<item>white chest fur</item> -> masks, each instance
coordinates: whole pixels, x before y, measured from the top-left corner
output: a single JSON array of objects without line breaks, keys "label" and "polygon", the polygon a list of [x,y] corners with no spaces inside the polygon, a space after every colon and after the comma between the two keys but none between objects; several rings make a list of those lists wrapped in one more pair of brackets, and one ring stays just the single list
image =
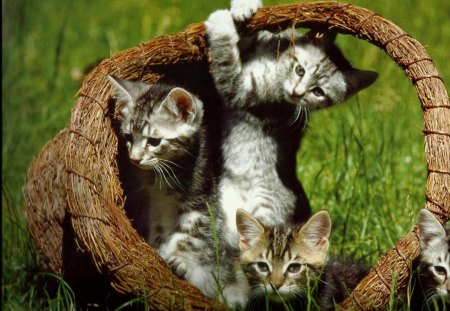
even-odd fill
[{"label": "white chest fur", "polygon": [[276,168],[277,164],[277,142],[273,137],[266,135],[259,126],[242,121],[233,127],[223,142],[224,172],[219,186],[220,198],[220,203],[226,217],[226,232],[225,237],[230,245],[238,246],[238,238],[236,226],[236,212],[239,207],[252,214],[265,225],[270,226],[282,224],[286,222],[292,213],[296,202],[296,195],[284,186],[280,179]]}]

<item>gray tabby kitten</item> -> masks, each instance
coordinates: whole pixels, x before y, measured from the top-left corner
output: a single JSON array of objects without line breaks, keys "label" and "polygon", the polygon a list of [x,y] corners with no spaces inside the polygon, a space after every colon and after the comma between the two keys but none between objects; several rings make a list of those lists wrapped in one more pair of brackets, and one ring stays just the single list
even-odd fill
[{"label": "gray tabby kitten", "polygon": [[[304,121],[300,114],[302,106],[312,109],[325,107],[346,98],[372,83],[377,74],[353,70],[340,53],[333,57],[339,64],[329,60],[327,52],[334,51],[332,40],[325,40],[328,45],[310,41],[302,51],[311,57],[307,58],[314,66],[322,68],[319,75],[315,73],[318,69],[295,66],[294,73],[288,69],[295,65],[295,57],[290,57],[292,49],[288,49],[290,42],[287,38],[281,38],[282,54],[278,60],[276,48],[279,42],[279,36],[264,33],[254,42],[248,41],[247,49],[256,43],[256,47],[246,52],[243,68],[237,44],[239,38],[229,11],[219,11],[211,15],[206,24],[210,44],[212,60],[210,67],[215,84],[224,102],[221,143],[221,174],[211,181],[211,193],[202,201],[186,204],[176,231],[160,248],[160,253],[178,275],[182,276],[208,296],[223,298],[232,306],[243,305],[246,301],[246,286],[241,275],[232,271],[235,255],[238,250],[238,237],[235,221],[237,208],[243,208],[252,213],[266,225],[275,225],[307,219],[310,213],[309,204],[296,175],[296,156]],[[286,93],[283,86],[285,82],[294,85],[303,85],[302,81],[313,81],[328,92],[318,100],[313,100],[310,95]],[[240,12],[248,13],[248,6],[242,1],[232,1],[235,17]],[[215,227],[219,242],[214,240],[208,205],[215,220]],[[315,89],[315,93],[320,95],[322,89]],[[217,246],[220,258],[214,254]],[[302,79],[301,74],[308,78]],[[240,8],[235,6],[245,4]]]},{"label": "gray tabby kitten", "polygon": [[421,252],[416,277],[415,287],[413,291],[411,306],[413,310],[434,310],[438,307],[440,311],[450,306],[450,227],[441,225],[431,212],[425,209],[421,209],[419,216],[419,240]]},{"label": "gray tabby kitten", "polygon": [[353,69],[334,44],[335,33],[312,31],[299,39],[290,31],[277,35],[262,31],[255,36],[240,37],[234,23],[247,21],[261,5],[260,0],[232,0],[231,11],[223,10],[213,12],[205,23],[211,55],[210,69],[217,89],[223,100],[225,108],[222,153],[224,162],[223,173],[219,184],[220,204],[226,216],[225,236],[227,243],[236,247],[237,235],[235,224],[236,209],[243,208],[267,226],[275,226],[290,222],[302,222],[310,216],[310,208],[296,175],[296,154],[304,125],[307,110],[321,109],[341,102],[373,83],[377,77],[377,73]]},{"label": "gray tabby kitten", "polygon": [[356,263],[332,258],[328,259],[327,253],[331,226],[331,221],[327,211],[322,211],[315,214],[302,226],[286,227],[278,226],[270,228],[266,227],[250,214],[242,210],[237,210],[237,226],[240,236],[240,266],[247,279],[251,288],[250,298],[246,309],[253,310],[265,309],[267,298],[271,310],[283,310],[287,307],[298,309],[306,306],[309,298],[321,310],[334,310],[336,304],[344,300],[349,293],[368,272],[368,269]]},{"label": "gray tabby kitten", "polygon": [[198,135],[203,119],[203,103],[196,96],[184,89],[161,83],[149,84],[121,79],[109,75],[109,80],[115,91],[115,97],[121,106],[121,132],[124,137],[130,161],[139,169],[132,170],[133,177],[137,179],[132,193],[128,193],[128,198],[138,203],[136,208],[126,211],[133,220],[135,227],[151,246],[156,247],[172,233],[177,225],[179,212],[185,195],[185,189],[191,180],[195,151],[197,147]]}]

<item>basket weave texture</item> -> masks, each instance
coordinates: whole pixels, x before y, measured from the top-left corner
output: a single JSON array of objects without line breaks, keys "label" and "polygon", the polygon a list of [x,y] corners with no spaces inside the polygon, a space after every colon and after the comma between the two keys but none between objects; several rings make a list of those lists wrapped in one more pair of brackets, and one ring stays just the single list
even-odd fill
[{"label": "basket weave texture", "polygon": [[[76,104],[73,108],[70,125],[46,145],[30,166],[24,190],[27,223],[43,260],[55,273],[64,274],[67,268],[62,250],[66,249],[66,231],[70,229],[73,235],[72,252],[77,251],[75,245],[90,256],[97,270],[107,276],[113,288],[122,293],[146,294],[150,308],[169,309],[176,307],[184,309],[222,309],[217,302],[207,298],[183,280],[173,276],[165,263],[157,254],[136,232],[124,211],[124,199],[117,160],[118,138],[113,126],[118,111],[110,106],[111,89],[106,77],[109,73],[123,78],[154,82],[164,74],[164,70],[175,64],[207,64],[208,54],[204,25],[199,23],[189,26],[182,32],[154,39],[119,53],[101,62],[85,79]],[[426,208],[432,212],[444,223],[450,218],[450,106],[447,92],[440,76],[423,46],[393,23],[371,11],[354,5],[335,2],[306,2],[298,5],[280,5],[260,9],[245,28],[249,33],[264,29],[278,31],[290,27],[324,26],[362,39],[383,49],[403,70],[416,89],[423,109],[426,163],[428,174],[426,185]],[[388,301],[395,274],[398,291],[406,286],[411,262],[418,254],[417,228],[415,226],[407,235],[400,239],[393,249],[380,258],[377,265],[341,305],[345,309],[370,310],[383,307]]]}]

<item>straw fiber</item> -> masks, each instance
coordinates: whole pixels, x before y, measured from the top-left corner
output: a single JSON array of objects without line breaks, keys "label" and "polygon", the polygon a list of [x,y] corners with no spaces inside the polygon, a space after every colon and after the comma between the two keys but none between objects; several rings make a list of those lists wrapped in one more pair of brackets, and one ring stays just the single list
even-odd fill
[{"label": "straw fiber", "polygon": [[[31,165],[24,189],[28,225],[44,262],[55,272],[62,273],[72,266],[64,264],[62,248],[66,232],[73,233],[73,253],[78,247],[89,256],[99,274],[106,275],[112,287],[122,293],[145,294],[151,309],[169,309],[177,307],[187,309],[212,309],[223,308],[218,303],[201,295],[198,290],[171,274],[166,264],[144,241],[134,229],[124,210],[126,184],[121,178],[123,171],[117,132],[117,109],[110,100],[111,89],[105,76],[112,74],[123,78],[154,82],[162,77],[180,82],[198,79],[211,83],[207,68],[208,54],[203,23],[189,25],[183,32],[154,39],[119,53],[103,61],[86,77],[72,112],[70,126],[48,143]],[[450,217],[450,106],[447,93],[440,76],[423,46],[393,23],[368,10],[354,5],[335,2],[306,2],[296,5],[284,5],[261,8],[243,31],[254,32],[264,29],[279,31],[288,27],[303,27],[322,26],[355,36],[381,48],[402,68],[416,90],[423,109],[426,164],[428,175],[426,182],[426,207],[444,223]],[[408,277],[411,260],[419,254],[416,226],[379,260],[377,265],[341,306],[345,309],[367,310],[383,307],[388,301],[394,276],[399,290],[405,287]]]}]

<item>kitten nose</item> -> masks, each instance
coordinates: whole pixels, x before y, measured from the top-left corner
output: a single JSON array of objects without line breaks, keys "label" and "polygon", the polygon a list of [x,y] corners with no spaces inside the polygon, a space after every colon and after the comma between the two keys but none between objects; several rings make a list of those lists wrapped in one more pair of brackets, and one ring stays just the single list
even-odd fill
[{"label": "kitten nose", "polygon": [[140,154],[136,152],[131,152],[129,156],[130,160],[133,164],[139,164],[141,160],[141,158],[142,158]]},{"label": "kitten nose", "polygon": [[143,157],[143,155],[142,151],[138,148],[136,148],[133,146],[129,151],[129,157],[132,163],[137,164],[139,164]]},{"label": "kitten nose", "polygon": [[283,284],[284,283],[284,279],[281,277],[273,276],[271,282],[270,282],[273,287],[278,290]]},{"label": "kitten nose", "polygon": [[136,158],[130,157],[130,161],[134,164],[136,164],[136,165],[140,163],[140,159],[138,158]]},{"label": "kitten nose", "polygon": [[292,97],[296,97],[301,98],[303,97],[305,93],[304,92],[302,93],[295,92],[297,91],[294,89],[292,95]]}]

